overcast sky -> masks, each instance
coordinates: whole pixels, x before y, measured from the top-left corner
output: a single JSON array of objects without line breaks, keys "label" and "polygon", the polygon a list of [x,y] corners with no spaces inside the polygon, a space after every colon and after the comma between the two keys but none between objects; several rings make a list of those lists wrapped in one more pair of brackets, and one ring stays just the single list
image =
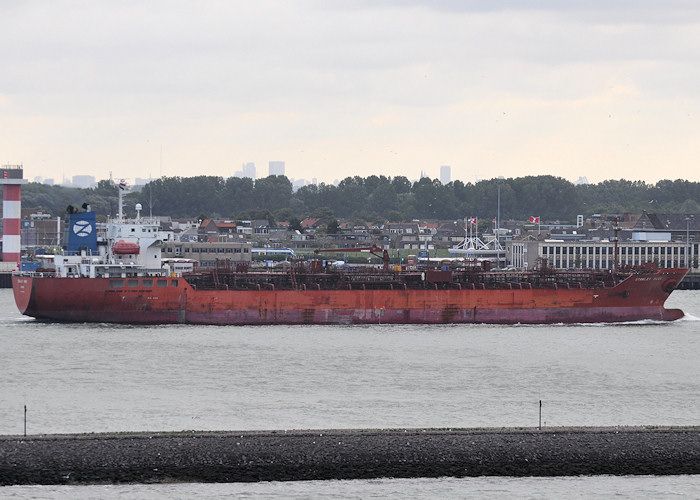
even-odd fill
[{"label": "overcast sky", "polygon": [[255,162],[259,178],[267,175],[269,160],[285,160],[287,177],[328,182],[351,175],[377,175],[438,178],[440,165],[452,166],[452,178],[468,182],[496,177],[552,174],[574,181],[584,175],[592,182],[621,178],[650,181],[683,178],[700,182],[700,2],[693,0],[539,0],[495,0],[191,1],[42,1],[0,0],[0,163],[24,163],[25,178],[68,178],[79,175],[126,177],[216,175],[230,177],[246,162]]}]

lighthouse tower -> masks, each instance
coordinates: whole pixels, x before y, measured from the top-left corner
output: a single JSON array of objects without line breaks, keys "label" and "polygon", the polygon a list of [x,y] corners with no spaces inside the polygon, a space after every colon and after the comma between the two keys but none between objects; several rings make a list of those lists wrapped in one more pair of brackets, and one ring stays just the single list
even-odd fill
[{"label": "lighthouse tower", "polygon": [[21,196],[21,185],[28,183],[23,177],[23,169],[22,165],[3,165],[0,169],[0,184],[3,188],[3,262],[16,262],[18,269],[20,262]]}]

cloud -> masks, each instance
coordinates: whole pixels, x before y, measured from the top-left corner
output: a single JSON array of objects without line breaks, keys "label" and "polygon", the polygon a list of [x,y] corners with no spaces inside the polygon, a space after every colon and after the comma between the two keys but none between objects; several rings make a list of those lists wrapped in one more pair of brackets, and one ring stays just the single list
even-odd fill
[{"label": "cloud", "polygon": [[[331,158],[339,168],[391,174],[427,170],[433,162],[464,166],[506,170],[526,156],[532,169],[585,168],[585,160],[563,159],[569,150],[582,158],[601,162],[597,147],[623,163],[644,164],[649,159],[648,142],[663,142],[677,164],[687,164],[694,153],[675,138],[697,135],[700,80],[700,4],[693,2],[611,1],[463,1],[359,0],[342,2],[298,1],[217,2],[167,1],[82,2],[66,1],[0,2],[0,28],[4,41],[0,62],[4,75],[0,89],[1,125],[10,132],[0,139],[0,147],[31,166],[32,150],[61,146],[61,157],[84,173],[90,166],[85,150],[125,165],[166,145],[174,175],[184,175],[198,157],[216,173],[221,164],[288,156],[288,164],[305,171],[297,177],[320,177],[329,170],[322,158]],[[401,155],[386,156],[387,150],[402,151]]]}]

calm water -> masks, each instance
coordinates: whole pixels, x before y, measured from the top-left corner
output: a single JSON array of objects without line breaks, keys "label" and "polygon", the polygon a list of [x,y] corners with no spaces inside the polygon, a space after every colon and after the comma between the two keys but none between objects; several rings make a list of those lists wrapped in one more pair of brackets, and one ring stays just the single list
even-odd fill
[{"label": "calm water", "polygon": [[[689,316],[679,322],[612,325],[538,326],[504,326],[229,327],[76,325],[41,323],[18,315],[10,290],[0,290],[0,434],[20,434],[23,430],[23,408],[26,403],[29,434],[120,431],[423,427],[537,426],[540,398],[543,402],[544,425],[700,425],[700,291],[680,291],[673,294],[667,306],[682,308]],[[419,480],[397,480],[336,482],[253,485],[199,485],[208,497],[233,493],[285,497],[329,496],[384,497],[412,490],[416,496],[434,496],[436,488],[453,497],[465,493],[542,496],[541,491],[568,493],[576,481],[608,490],[621,486],[662,492],[700,497],[698,477],[684,478],[618,478]],[[198,485],[133,486],[134,496],[189,497]],[[70,491],[70,496],[99,497],[130,493],[122,487],[94,489],[83,487]],[[0,495],[51,495],[46,489],[2,488]]]}]

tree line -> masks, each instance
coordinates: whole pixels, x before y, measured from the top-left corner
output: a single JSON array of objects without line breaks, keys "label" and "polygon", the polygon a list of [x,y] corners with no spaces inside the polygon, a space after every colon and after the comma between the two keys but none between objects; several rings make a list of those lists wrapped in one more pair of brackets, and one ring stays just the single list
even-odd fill
[{"label": "tree line", "polygon": [[[456,220],[464,217],[495,218],[500,200],[501,219],[525,220],[530,216],[538,216],[543,220],[574,221],[578,213],[587,216],[597,213],[651,212],[697,213],[700,196],[700,183],[683,180],[662,180],[652,185],[642,181],[608,180],[595,184],[575,185],[563,178],[549,175],[485,180],[469,184],[457,180],[444,185],[437,179],[423,178],[412,183],[404,176],[347,177],[336,185],[323,183],[304,186],[295,191],[287,176],[273,176],[257,179],[201,175],[192,177],[164,177],[150,182],[138,192],[131,192],[125,196],[125,210],[133,216],[135,203],[141,203],[145,214],[178,218],[202,218],[207,217],[240,220],[264,218],[274,221],[299,220],[310,216],[379,222],[389,221],[398,222],[420,219]],[[100,180],[95,188],[84,189],[29,183],[22,188],[23,207],[41,210],[54,216],[63,216],[69,204],[78,207],[87,202],[99,216],[115,215],[117,211],[118,189],[107,180]]]}]

